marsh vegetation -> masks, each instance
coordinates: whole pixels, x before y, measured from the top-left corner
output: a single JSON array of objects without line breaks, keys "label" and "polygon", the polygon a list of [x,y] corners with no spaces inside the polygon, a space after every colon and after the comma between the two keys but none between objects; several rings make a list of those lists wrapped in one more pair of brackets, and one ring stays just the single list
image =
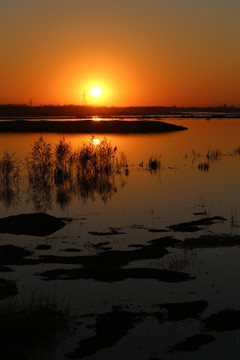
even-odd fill
[{"label": "marsh vegetation", "polygon": [[[66,209],[71,203],[74,196],[85,202],[89,199],[95,201],[98,197],[105,203],[113,197],[119,190],[125,187],[127,179],[130,174],[130,168],[135,166],[134,164],[129,167],[126,154],[123,152],[119,152],[117,146],[113,146],[105,137],[102,141],[98,141],[93,137],[88,142],[84,142],[81,147],[73,149],[71,143],[62,138],[55,144],[48,143],[41,135],[31,146],[31,151],[27,153],[24,161],[18,157],[16,153],[12,153],[5,151],[0,159],[0,199],[3,203],[5,208],[17,206],[20,196],[21,181],[28,184],[26,203],[32,202],[36,211],[46,211],[51,209],[54,203],[58,204],[62,210]],[[204,155],[192,149],[190,157],[185,153],[185,159],[190,158],[193,164],[200,158],[207,159],[198,163],[197,169],[204,172],[209,172],[212,163],[220,160],[225,156],[240,156],[239,146],[227,154],[224,154],[221,150],[208,148],[208,152]],[[147,161],[141,161],[138,166],[138,170],[143,170],[159,177],[164,169],[164,165],[162,159],[162,154],[150,156]]]},{"label": "marsh vegetation", "polygon": [[0,309],[0,337],[1,357],[6,360],[15,359],[22,359],[26,360],[37,359],[44,359],[49,358],[50,354],[54,351],[55,346],[71,331],[71,320],[69,308],[64,302],[60,302],[50,294],[33,293],[30,298],[17,297],[5,304],[1,304]]},{"label": "marsh vegetation", "polygon": [[[238,131],[234,130],[235,138],[226,138],[226,127],[231,130],[228,119],[223,126],[221,139],[215,139],[216,130],[222,128],[200,119],[194,122],[194,131],[157,135],[114,135],[102,140],[72,134],[60,139],[58,134],[48,134],[40,137],[33,134],[1,135],[2,150],[9,149],[8,154],[0,153],[2,189],[12,187],[15,195],[6,202],[1,198],[0,295],[1,324],[3,342],[0,353],[3,358],[44,360],[48,359],[83,358],[90,356],[94,359],[133,358],[172,360],[176,359],[209,358],[209,354],[226,358],[230,354],[239,355],[239,297],[235,289],[240,280],[239,263],[239,165],[240,157]],[[74,334],[68,332],[72,319],[68,309],[74,314]],[[70,307],[65,308],[58,300],[66,296]],[[225,326],[225,331],[212,324],[213,320]],[[36,288],[49,295],[31,294]],[[238,312],[228,312],[223,309],[231,309]],[[127,151],[128,159],[121,151]]]},{"label": "marsh vegetation", "polygon": [[19,192],[19,181],[20,163],[16,156],[16,154],[5,151],[0,161],[0,200],[5,204],[3,205],[7,208],[16,202]]},{"label": "marsh vegetation", "polygon": [[60,139],[58,143],[54,146],[46,141],[41,135],[38,140],[34,141],[32,148],[25,158],[25,162],[20,162],[15,153],[11,153],[5,152],[0,160],[0,197],[6,208],[13,204],[17,201],[17,197],[19,193],[19,184],[21,177],[27,176],[28,186],[28,201],[33,201],[34,205],[36,211],[51,209],[53,200],[64,209],[71,201],[72,196],[75,195],[85,201],[89,198],[95,200],[98,195],[104,203],[117,192],[118,184],[123,188],[126,182],[125,178],[128,176],[129,172],[126,155],[122,152],[118,154],[117,147],[112,146],[110,142],[105,139],[97,144],[92,140],[86,143],[76,150],[72,150],[71,143],[66,142],[64,138]]}]

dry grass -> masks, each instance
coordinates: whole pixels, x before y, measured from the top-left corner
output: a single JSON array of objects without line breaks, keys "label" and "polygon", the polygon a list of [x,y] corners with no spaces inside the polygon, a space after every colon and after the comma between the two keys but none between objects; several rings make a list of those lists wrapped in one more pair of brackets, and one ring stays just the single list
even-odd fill
[{"label": "dry grass", "polygon": [[71,325],[69,310],[67,305],[62,304],[54,298],[49,295],[44,295],[35,293],[28,299],[21,299],[17,298],[6,305],[2,305],[0,308],[0,352],[1,358],[5,360],[16,359],[46,359],[53,350],[57,342],[70,331]]},{"label": "dry grass", "polygon": [[6,209],[7,208],[12,205],[16,202],[19,191],[20,166],[20,162],[14,153],[5,152],[0,160],[0,199],[3,203]]},{"label": "dry grass", "polygon": [[54,150],[51,144],[46,143],[42,136],[38,140],[33,143],[31,152],[27,156],[26,161],[29,183],[29,194],[34,203],[36,210],[46,210],[51,208],[51,204],[54,197],[63,209],[71,202],[72,195],[77,194],[84,200],[91,198],[93,201],[98,195],[105,202],[117,192],[116,178],[118,178],[122,187],[125,183],[123,177],[128,175],[128,165],[125,153],[118,154],[117,147],[113,147],[106,139],[102,140],[99,144],[95,144],[92,138],[88,143],[84,143],[78,150],[73,151],[71,144],[66,142],[64,138],[56,144]]}]

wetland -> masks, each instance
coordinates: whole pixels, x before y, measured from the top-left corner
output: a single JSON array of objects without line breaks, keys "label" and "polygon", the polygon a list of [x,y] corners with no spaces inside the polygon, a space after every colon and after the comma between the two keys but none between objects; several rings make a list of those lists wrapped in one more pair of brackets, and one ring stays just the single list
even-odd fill
[{"label": "wetland", "polygon": [[0,307],[2,343],[1,347],[4,358],[65,360],[90,358],[94,360],[132,358],[143,360],[156,359],[209,359],[213,357],[237,359],[240,351],[239,295],[235,290],[239,281],[240,229],[239,201],[240,157],[240,119],[168,118],[167,122],[189,130],[154,133],[117,133],[113,132],[65,133],[1,133],[0,174]]}]

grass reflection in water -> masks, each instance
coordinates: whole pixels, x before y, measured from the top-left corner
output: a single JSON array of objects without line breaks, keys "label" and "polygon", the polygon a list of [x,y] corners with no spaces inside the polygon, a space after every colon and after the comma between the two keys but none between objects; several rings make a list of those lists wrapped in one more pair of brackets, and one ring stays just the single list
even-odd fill
[{"label": "grass reflection in water", "polygon": [[42,136],[32,144],[32,149],[27,155],[24,162],[20,162],[14,153],[5,152],[0,162],[0,200],[3,201],[5,207],[13,206],[19,192],[20,175],[25,172],[27,176],[28,189],[27,191],[28,197],[27,202],[32,201],[36,211],[45,211],[51,208],[54,201],[63,209],[70,204],[73,195],[79,197],[85,201],[89,198],[95,200],[96,196],[100,197],[102,201],[107,202],[117,190],[116,179],[120,182],[120,186],[124,188],[125,182],[125,178],[128,174],[128,167],[126,155],[117,151],[117,147],[113,147],[110,142],[105,139],[98,143],[95,142],[93,137],[88,143],[84,143],[81,148],[73,150],[70,143],[67,143],[63,137],[54,147],[49,142],[48,144]]},{"label": "grass reflection in water", "polygon": [[4,204],[5,208],[7,208],[15,203],[17,200],[19,192],[19,180],[20,162],[16,157],[15,153],[10,154],[7,152],[5,152],[0,160],[0,199]]},{"label": "grass reflection in water", "polygon": [[[27,194],[27,203],[33,202],[35,211],[45,211],[50,210],[55,203],[59,205],[62,210],[66,209],[71,203],[74,197],[86,201],[89,199],[93,201],[99,198],[105,203],[113,197],[117,192],[119,188],[124,188],[129,173],[129,169],[126,154],[118,151],[117,147],[115,147],[105,138],[101,141],[93,137],[92,139],[77,149],[73,149],[70,142],[66,142],[64,138],[60,139],[56,144],[47,143],[41,135],[39,139],[33,142],[31,150],[27,155],[24,161],[20,161],[15,153],[11,153],[5,152],[0,159],[0,200],[6,209],[17,205],[20,199],[20,189]],[[192,165],[201,171],[208,172],[213,164],[227,156],[239,156],[240,152],[239,147],[226,154],[219,150],[209,148],[206,154],[197,153],[193,148],[190,157]],[[143,161],[138,164],[138,170],[144,170],[159,177],[164,168],[161,154],[150,157],[145,164]],[[205,159],[196,166],[195,162],[201,158]],[[189,157],[186,153],[185,160]]]}]

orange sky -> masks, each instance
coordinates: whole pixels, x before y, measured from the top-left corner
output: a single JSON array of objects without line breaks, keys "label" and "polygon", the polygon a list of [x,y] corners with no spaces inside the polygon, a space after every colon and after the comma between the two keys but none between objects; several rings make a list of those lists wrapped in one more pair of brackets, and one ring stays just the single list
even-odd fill
[{"label": "orange sky", "polygon": [[[43,104],[84,104],[83,90],[86,91],[86,103],[113,106],[164,105],[191,106],[233,104],[240,107],[240,49],[239,45],[240,27],[240,0],[124,0],[120,1],[106,0],[10,0],[3,0],[0,5],[0,43],[1,47],[0,68],[0,103],[28,103],[31,97],[34,105]],[[95,100],[90,94],[91,86],[101,86],[104,95]]]}]

